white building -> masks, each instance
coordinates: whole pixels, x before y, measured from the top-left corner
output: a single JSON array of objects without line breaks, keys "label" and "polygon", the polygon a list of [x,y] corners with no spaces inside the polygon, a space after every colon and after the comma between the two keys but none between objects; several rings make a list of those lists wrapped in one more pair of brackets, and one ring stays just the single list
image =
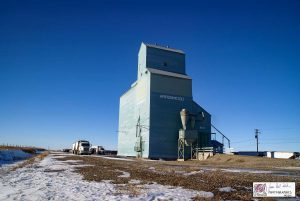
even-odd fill
[{"label": "white building", "polygon": [[299,158],[299,153],[297,152],[292,152],[276,151],[267,151],[266,153],[266,157],[271,158],[279,158],[286,159],[295,158],[297,157],[297,153]]}]

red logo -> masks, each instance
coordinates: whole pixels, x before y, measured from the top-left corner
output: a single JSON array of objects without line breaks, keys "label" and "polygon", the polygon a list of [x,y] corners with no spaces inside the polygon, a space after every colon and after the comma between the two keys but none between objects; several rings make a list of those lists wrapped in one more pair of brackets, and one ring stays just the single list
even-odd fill
[{"label": "red logo", "polygon": [[266,184],[257,184],[253,187],[255,188],[255,192],[261,193],[266,191]]},{"label": "red logo", "polygon": [[253,192],[255,196],[266,196],[266,194],[267,188],[265,183],[263,184],[255,184],[254,187],[254,192]]}]

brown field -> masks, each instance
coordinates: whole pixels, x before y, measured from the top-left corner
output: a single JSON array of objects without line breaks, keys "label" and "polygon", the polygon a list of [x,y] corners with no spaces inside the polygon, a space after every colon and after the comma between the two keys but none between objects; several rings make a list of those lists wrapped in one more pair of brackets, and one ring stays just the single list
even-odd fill
[{"label": "brown field", "polygon": [[[265,158],[225,155],[217,155],[205,161],[187,161],[183,162],[171,161],[157,161],[133,159],[133,161],[117,160],[111,160],[103,158],[90,156],[77,156],[71,155],[58,160],[82,160],[84,164],[89,164],[94,166],[87,166],[78,168],[77,172],[83,175],[86,180],[94,181],[111,180],[111,182],[117,184],[120,192],[126,191],[133,196],[140,192],[136,184],[127,183],[133,179],[139,180],[146,184],[155,182],[164,185],[178,186],[189,189],[207,191],[213,192],[215,196],[213,200],[229,199],[248,200],[252,200],[252,182],[281,182],[285,181],[296,182],[296,193],[300,196],[300,172],[298,168],[300,167],[300,161],[295,160],[275,159],[269,159]],[[254,169],[265,170],[270,170],[285,174],[292,174],[292,176],[279,176],[275,174],[265,173],[254,173],[246,172]],[[243,168],[244,172],[224,172],[222,168]],[[236,190],[231,192],[221,192],[218,188],[230,187]],[[118,177],[124,173],[121,171],[130,173],[130,177]],[[195,200],[203,200],[203,198],[195,198]],[[271,199],[262,199],[265,200],[273,200]]]},{"label": "brown field", "polygon": [[229,167],[236,168],[253,168],[263,170],[280,170],[293,169],[297,172],[300,173],[300,160],[284,159],[277,159],[260,157],[250,156],[228,155],[222,154],[218,154],[206,160],[202,161],[185,161],[183,165],[187,165],[189,166],[195,164],[193,165],[210,166],[222,168],[221,167],[227,168]]}]

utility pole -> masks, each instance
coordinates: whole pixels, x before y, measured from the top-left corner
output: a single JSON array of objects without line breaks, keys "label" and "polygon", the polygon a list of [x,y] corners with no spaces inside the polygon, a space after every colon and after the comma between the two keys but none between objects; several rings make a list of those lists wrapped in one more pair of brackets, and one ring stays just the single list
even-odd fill
[{"label": "utility pole", "polygon": [[259,155],[258,150],[258,136],[260,133],[259,129],[255,129],[255,135],[257,147],[257,157]]}]

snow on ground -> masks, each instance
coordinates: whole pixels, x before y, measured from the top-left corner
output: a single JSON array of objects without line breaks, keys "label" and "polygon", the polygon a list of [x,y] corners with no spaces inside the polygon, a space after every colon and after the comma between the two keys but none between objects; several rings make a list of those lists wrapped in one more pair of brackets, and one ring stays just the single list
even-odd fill
[{"label": "snow on ground", "polygon": [[93,155],[89,157],[98,157],[111,160],[115,160],[130,161],[134,161],[134,160],[127,158],[121,158],[113,157],[105,156],[97,155]]},{"label": "snow on ground", "polygon": [[134,184],[138,184],[142,182],[140,180],[132,179],[127,183]]},{"label": "snow on ground", "polygon": [[202,170],[199,171],[194,171],[186,173],[182,173],[184,174],[182,175],[189,176],[197,174],[205,172]]},{"label": "snow on ground", "polygon": [[[245,173],[262,174],[269,174],[276,173],[273,171],[258,170],[252,169],[246,169],[230,168],[224,168],[220,169],[207,167],[202,167],[198,170],[200,171],[194,171],[186,173],[182,173],[187,176],[192,175],[209,171],[215,171],[219,170],[223,172],[238,173]],[[182,172],[177,172],[180,173]]]},{"label": "snow on ground", "polygon": [[[176,174],[181,174],[185,176],[189,176],[193,175],[210,171],[215,171],[219,170],[223,172],[236,173],[241,173],[260,174],[270,174],[278,176],[285,176],[300,177],[300,176],[295,173],[291,172],[275,171],[263,170],[251,169],[247,168],[249,169],[243,168],[245,169],[233,168],[223,168],[219,169],[210,167],[202,167],[198,170],[200,171],[185,172],[187,171],[175,171]],[[298,167],[294,168],[289,168],[296,171]],[[151,169],[149,170],[155,171],[155,168],[153,169],[148,168]],[[287,169],[289,169],[288,167]]]},{"label": "snow on ground", "polygon": [[[270,174],[278,176],[288,176],[295,177],[299,178],[300,176],[295,173],[291,172],[278,171],[262,170],[253,169],[241,168],[223,168],[219,169],[213,168],[200,168],[200,174],[201,170],[205,172],[206,171],[215,171],[219,170],[223,172],[236,173],[242,173],[259,174]],[[191,174],[194,174],[192,173],[194,172],[190,173]],[[295,169],[297,169],[296,167]]]},{"label": "snow on ground", "polygon": [[185,200],[189,200],[193,197],[197,196],[207,198],[211,198],[215,195],[211,192],[201,191],[197,191],[185,189],[179,187],[175,188],[171,186],[165,186],[157,184],[147,184],[143,186],[148,190],[147,196],[146,198],[142,198],[139,200],[158,200],[156,201],[163,200],[180,200],[178,201]]},{"label": "snow on ground", "polygon": [[220,190],[218,191],[223,192],[228,192],[237,191],[231,187],[223,187],[218,189]]},{"label": "snow on ground", "polygon": [[[171,200],[188,200],[196,196],[205,197],[212,197],[215,195],[210,192],[189,190],[178,187],[166,186],[160,185],[155,183],[151,184],[141,185],[139,180],[132,180],[129,185],[136,185],[140,190],[140,194],[134,197],[123,193],[122,194],[118,193],[118,186],[109,181],[95,182],[91,182],[83,180],[81,175],[74,172],[74,169],[79,166],[85,166],[80,161],[76,163],[73,161],[59,161],[55,159],[64,156],[64,154],[60,154],[59,156],[50,154],[42,160],[32,165],[17,169],[6,174],[0,175],[0,200],[25,200],[79,200],[149,200]],[[124,171],[123,175],[127,175]]]},{"label": "snow on ground", "polygon": [[117,170],[117,171],[122,173],[123,174],[118,176],[118,177],[129,178],[130,177],[130,173],[123,171]]},{"label": "snow on ground", "polygon": [[257,170],[249,169],[222,169],[220,170],[225,172],[240,173],[246,173],[261,174],[270,174],[275,172],[271,171]]}]

